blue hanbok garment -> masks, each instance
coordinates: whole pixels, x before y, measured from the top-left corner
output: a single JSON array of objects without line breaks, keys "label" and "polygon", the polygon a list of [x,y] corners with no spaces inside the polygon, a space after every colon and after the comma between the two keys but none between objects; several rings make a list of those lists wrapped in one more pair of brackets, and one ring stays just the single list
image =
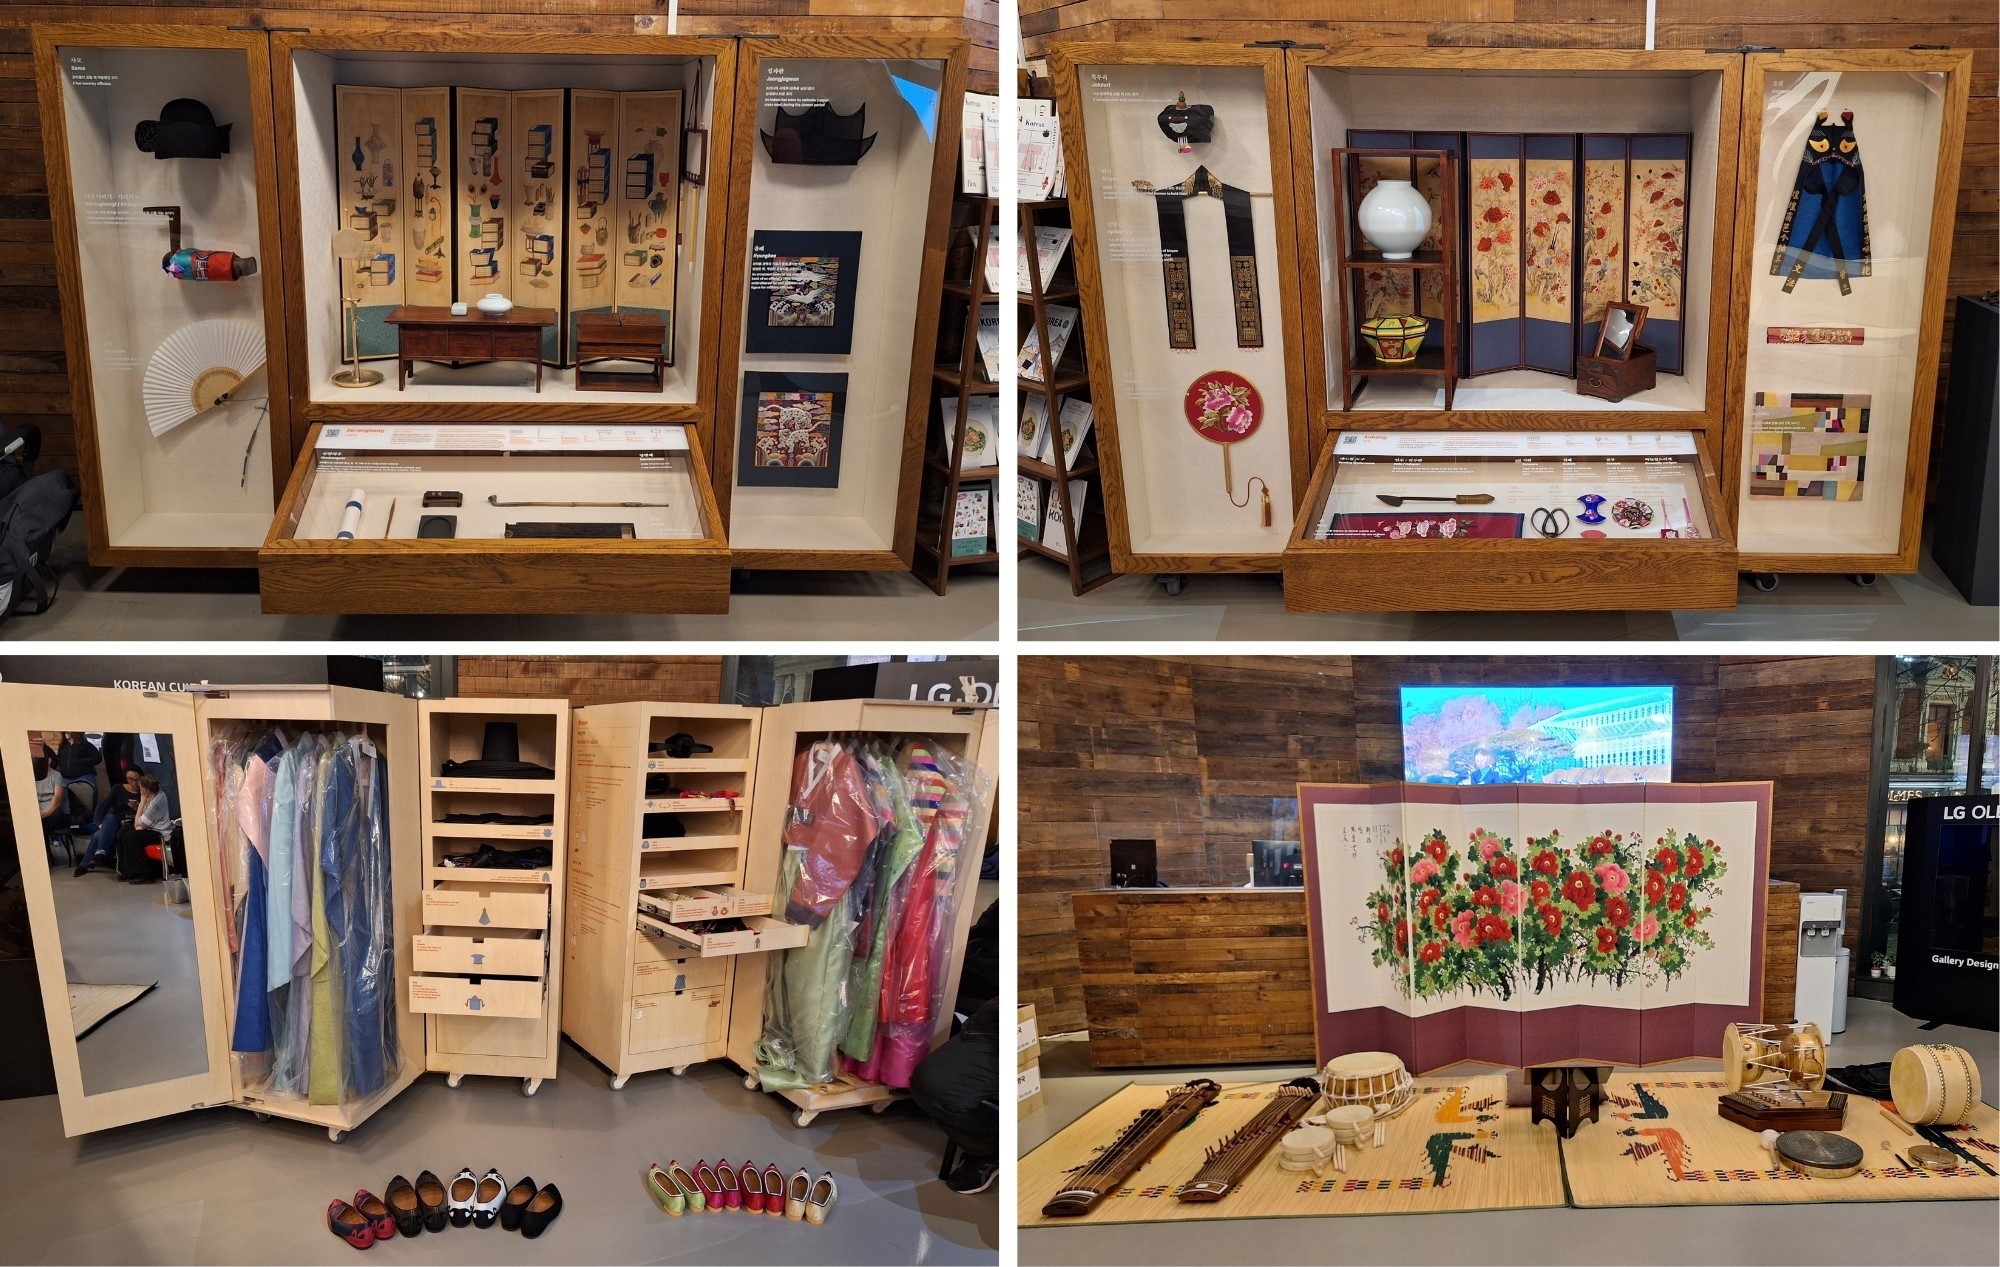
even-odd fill
[{"label": "blue hanbok garment", "polygon": [[242,946],[238,961],[238,996],[232,1050],[252,1054],[270,1050],[272,1029],[267,988],[268,966],[266,918],[271,775],[283,746],[274,733],[259,744],[246,762],[241,792],[236,802],[237,818],[248,844]]},{"label": "blue hanbok garment", "polygon": [[[313,736],[304,736],[286,753],[279,763],[273,797],[271,898],[266,917],[273,949],[270,955],[271,987],[276,1021],[272,1091],[303,1095],[308,1089],[311,1006],[310,958],[311,938],[311,868],[314,855],[310,802],[301,803],[302,793],[309,798],[317,752]],[[281,902],[277,896],[282,876],[290,900]]]},{"label": "blue hanbok garment", "polygon": [[299,744],[285,750],[277,762],[271,783],[269,843],[270,863],[266,909],[267,947],[266,989],[273,992],[288,988],[294,975],[295,941],[292,908],[292,891],[295,877],[296,805]]},{"label": "blue hanbok garment", "polygon": [[1851,277],[1872,274],[1872,253],[1867,218],[1865,179],[1851,111],[1843,111],[1839,124],[1831,122],[1827,111],[1821,110],[1808,136],[1781,227],[1771,273],[1784,276],[1783,290],[1789,294],[1802,279],[1836,279],[1841,295],[1852,294]]},{"label": "blue hanbok garment", "polygon": [[346,1021],[342,1072],[347,1093],[359,1099],[372,1094],[388,1080],[383,1016],[385,996],[393,987],[389,946],[391,926],[386,872],[377,861],[387,853],[386,831],[383,827],[380,759],[363,751],[359,736],[347,739],[336,752],[325,800],[326,829],[322,837],[320,865],[326,879],[326,914],[338,951],[338,985]]}]

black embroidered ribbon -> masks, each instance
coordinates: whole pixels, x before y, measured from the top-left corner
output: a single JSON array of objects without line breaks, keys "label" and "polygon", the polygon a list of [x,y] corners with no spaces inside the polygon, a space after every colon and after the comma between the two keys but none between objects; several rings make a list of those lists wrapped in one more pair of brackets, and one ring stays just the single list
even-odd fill
[{"label": "black embroidered ribbon", "polygon": [[1201,165],[1187,180],[1155,190],[1171,348],[1192,350],[1196,345],[1185,209],[1185,199],[1205,194],[1222,200],[1230,261],[1237,344],[1241,348],[1260,348],[1264,346],[1254,230],[1249,192],[1226,184]]}]

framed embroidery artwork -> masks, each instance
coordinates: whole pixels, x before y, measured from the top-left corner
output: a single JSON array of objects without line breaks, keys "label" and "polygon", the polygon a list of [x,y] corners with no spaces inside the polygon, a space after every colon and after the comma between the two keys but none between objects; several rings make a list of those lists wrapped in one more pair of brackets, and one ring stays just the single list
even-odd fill
[{"label": "framed embroidery artwork", "polygon": [[860,271],[861,231],[760,231],[753,232],[749,270],[749,304],[745,322],[745,353],[846,354],[851,352],[856,283]]},{"label": "framed embroidery artwork", "polygon": [[1468,375],[1520,368],[1574,374],[1576,313],[1575,250],[1577,137],[1573,136],[1469,133],[1466,137],[1470,316],[1467,341]]},{"label": "framed embroidery artwork", "polygon": [[745,372],[741,396],[738,484],[746,486],[780,486],[810,488],[834,488],[838,486],[843,417],[848,378],[845,374]]},{"label": "framed embroidery artwork", "polygon": [[1749,495],[1756,497],[1857,501],[1863,497],[1871,398],[1868,394],[1758,392],[1752,395],[1750,426],[1753,455]]},{"label": "framed embroidery artwork", "polygon": [[1692,137],[1686,134],[1583,135],[1582,139],[1583,236],[1578,258],[1579,317],[1576,341],[1580,353],[1587,355],[1596,345],[1606,302],[1624,300],[1647,307],[1647,335],[1659,372],[1684,373],[1687,216]]}]

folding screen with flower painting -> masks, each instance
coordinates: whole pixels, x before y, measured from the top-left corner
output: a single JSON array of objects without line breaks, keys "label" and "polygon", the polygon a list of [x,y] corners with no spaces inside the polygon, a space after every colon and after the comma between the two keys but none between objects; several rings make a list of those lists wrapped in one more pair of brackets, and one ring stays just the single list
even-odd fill
[{"label": "folding screen with flower painting", "polygon": [[1575,285],[1574,274],[1576,139],[1574,135],[1466,134],[1468,202],[1467,256],[1470,303],[1467,344],[1468,375],[1525,367],[1567,375],[1574,374]]},{"label": "folding screen with flower painting", "polygon": [[1581,303],[1576,341],[1580,354],[1594,354],[1606,303],[1619,300],[1647,307],[1644,341],[1655,350],[1657,370],[1673,373],[1684,371],[1686,247],[1691,136],[1687,134],[1583,135],[1582,139],[1583,179],[1582,247],[1577,254],[1577,291]]},{"label": "folding screen with flower painting", "polygon": [[1399,783],[1379,786],[1300,786],[1320,1059],[1355,1050],[1390,1050],[1420,1072],[1468,1059],[1513,1065],[1644,1063],[1710,1054],[1725,1023],[1760,1020],[1763,909],[1770,801],[1769,784],[1454,787]]},{"label": "folding screen with flower painting", "polygon": [[[1364,270],[1362,277],[1363,320],[1386,315],[1443,316],[1444,306],[1444,278],[1435,270],[1381,267]],[[1418,251],[1439,251],[1442,228],[1442,180],[1439,165],[1435,159],[1357,156],[1350,178],[1354,208],[1383,179],[1408,179],[1428,201],[1432,212],[1432,227]],[[1349,129],[1347,145],[1354,148],[1443,150],[1457,156],[1463,155],[1463,134],[1454,132],[1416,132]]]}]

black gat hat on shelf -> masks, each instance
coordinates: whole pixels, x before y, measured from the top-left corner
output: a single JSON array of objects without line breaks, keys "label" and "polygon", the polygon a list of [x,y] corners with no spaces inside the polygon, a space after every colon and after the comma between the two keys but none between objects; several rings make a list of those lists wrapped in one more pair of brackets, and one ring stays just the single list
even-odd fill
[{"label": "black gat hat on shelf", "polygon": [[229,152],[229,135],[232,124],[217,124],[209,107],[193,98],[179,98],[168,102],[161,109],[159,119],[139,121],[135,130],[135,142],[141,151],[153,153],[156,159],[181,158],[215,159]]},{"label": "black gat hat on shelf", "polygon": [[826,102],[797,113],[778,108],[772,131],[758,133],[772,161],[778,164],[816,165],[857,165],[876,140],[876,135],[865,135],[865,103],[849,115],[840,115]]},{"label": "black gat hat on shelf", "polygon": [[695,740],[692,735],[686,732],[677,732],[663,740],[649,742],[648,754],[663,755],[677,759],[687,759],[698,753],[713,753],[713,747]]},{"label": "black gat hat on shelf", "polygon": [[472,761],[445,761],[440,772],[445,777],[507,779],[554,779],[554,771],[550,768],[519,760],[519,723],[512,721],[489,721],[485,724],[481,759]]}]

